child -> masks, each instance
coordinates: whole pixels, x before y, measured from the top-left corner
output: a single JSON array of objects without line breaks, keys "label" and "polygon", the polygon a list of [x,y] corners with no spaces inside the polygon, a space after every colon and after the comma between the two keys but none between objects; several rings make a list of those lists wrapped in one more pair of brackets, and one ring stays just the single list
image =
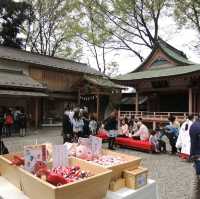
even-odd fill
[{"label": "child", "polygon": [[158,152],[156,153],[160,152],[159,148],[159,144],[157,134],[156,136],[156,131],[151,131],[150,133],[149,142],[154,146],[155,152]]},{"label": "child", "polygon": [[158,131],[159,132],[153,131],[151,131],[151,136],[150,134],[149,142],[154,145],[155,151],[155,152],[159,153],[157,152],[166,152],[166,143],[162,140],[160,138],[160,132]]}]

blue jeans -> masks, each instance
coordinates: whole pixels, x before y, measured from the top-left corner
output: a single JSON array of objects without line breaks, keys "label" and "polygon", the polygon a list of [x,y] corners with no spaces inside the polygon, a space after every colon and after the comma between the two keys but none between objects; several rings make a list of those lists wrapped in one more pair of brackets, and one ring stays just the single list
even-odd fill
[{"label": "blue jeans", "polygon": [[196,172],[197,175],[200,175],[200,160],[195,160],[194,165]]}]

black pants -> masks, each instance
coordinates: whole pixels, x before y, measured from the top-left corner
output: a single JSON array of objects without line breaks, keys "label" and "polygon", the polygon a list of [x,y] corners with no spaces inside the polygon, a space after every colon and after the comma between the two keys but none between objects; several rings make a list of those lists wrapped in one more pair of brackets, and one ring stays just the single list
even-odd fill
[{"label": "black pants", "polygon": [[108,147],[109,149],[113,149],[114,147],[115,141],[115,137],[109,137],[108,140]]},{"label": "black pants", "polygon": [[158,140],[159,144],[159,151],[162,152],[166,152],[166,145],[165,141],[161,140]]},{"label": "black pants", "polygon": [[73,141],[73,134],[72,133],[70,134],[63,134],[63,143],[68,142],[72,143]]}]

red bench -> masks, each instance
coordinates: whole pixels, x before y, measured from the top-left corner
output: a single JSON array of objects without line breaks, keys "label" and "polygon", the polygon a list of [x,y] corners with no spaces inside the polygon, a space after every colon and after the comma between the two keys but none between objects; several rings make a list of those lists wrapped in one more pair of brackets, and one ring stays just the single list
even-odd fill
[{"label": "red bench", "polygon": [[127,147],[132,149],[136,149],[144,151],[153,152],[154,150],[154,145],[153,145],[147,141],[135,140],[132,138],[127,138],[119,137],[117,138],[116,139],[116,144],[120,145],[121,146]]}]

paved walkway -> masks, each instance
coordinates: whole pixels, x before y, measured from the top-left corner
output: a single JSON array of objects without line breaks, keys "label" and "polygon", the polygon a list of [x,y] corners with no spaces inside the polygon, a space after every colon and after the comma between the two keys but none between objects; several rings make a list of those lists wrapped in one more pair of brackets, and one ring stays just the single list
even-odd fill
[{"label": "paved walkway", "polygon": [[[156,180],[158,184],[160,199],[196,199],[200,198],[200,194],[196,192],[197,197],[191,197],[196,189],[196,186],[199,186],[199,184],[195,184],[195,178],[192,166],[193,164],[182,161],[177,157],[172,155],[164,154],[158,155],[160,154],[153,154],[145,153],[127,149],[119,149],[119,151],[133,155],[139,156],[143,158],[142,164],[149,169],[149,177]],[[58,144],[62,143],[61,130],[58,128],[51,129],[44,129],[37,131],[32,134],[22,138],[20,137],[14,137],[3,139],[8,147],[10,152],[15,151],[22,151],[24,145],[34,144],[35,143],[39,143],[50,142],[54,144]]]}]

